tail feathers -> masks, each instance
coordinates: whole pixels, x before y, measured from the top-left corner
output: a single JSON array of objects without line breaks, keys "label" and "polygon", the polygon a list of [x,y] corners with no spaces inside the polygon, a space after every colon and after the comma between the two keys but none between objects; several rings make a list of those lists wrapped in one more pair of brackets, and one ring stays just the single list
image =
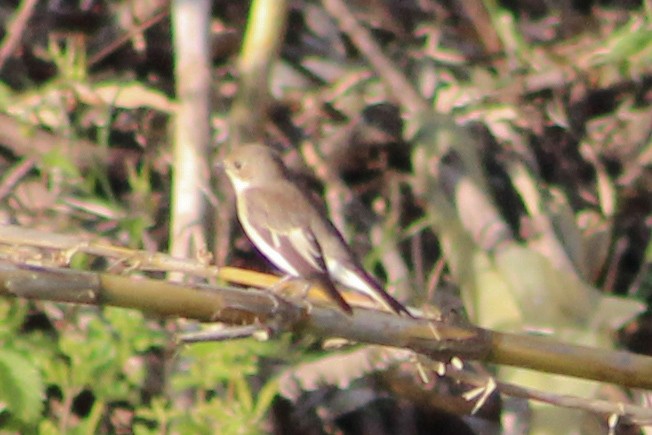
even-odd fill
[{"label": "tail feathers", "polygon": [[374,292],[373,294],[374,298],[384,306],[389,309],[400,315],[403,314],[411,318],[415,318],[406,307],[390,295],[383,289],[379,287],[377,288],[374,287]]},{"label": "tail feathers", "polygon": [[[387,309],[399,315],[405,315],[413,319],[414,317],[407,308],[385,291],[382,287],[374,278],[363,271],[362,276],[368,287],[363,293],[375,300]],[[333,301],[347,314],[352,315],[353,311],[351,307],[346,301],[339,290],[335,286],[329,275],[324,274],[311,277],[311,280],[318,283]]]},{"label": "tail feathers", "polygon": [[354,313],[351,307],[346,301],[338,290],[337,290],[329,276],[325,274],[313,278],[323,289],[328,295],[346,314],[351,315]]},{"label": "tail feathers", "polygon": [[386,308],[394,312],[399,315],[403,314],[413,319],[414,317],[407,308],[388,293],[384,289],[374,278],[362,269],[359,272],[360,277],[364,278],[365,283],[369,286],[369,291],[364,293],[370,296]]},{"label": "tail feathers", "polygon": [[351,256],[344,261],[340,260],[332,260],[328,265],[329,276],[336,282],[365,295],[379,303],[385,308],[399,315],[403,314],[412,318],[414,317],[403,305],[386,292],[376,279],[371,275]]}]

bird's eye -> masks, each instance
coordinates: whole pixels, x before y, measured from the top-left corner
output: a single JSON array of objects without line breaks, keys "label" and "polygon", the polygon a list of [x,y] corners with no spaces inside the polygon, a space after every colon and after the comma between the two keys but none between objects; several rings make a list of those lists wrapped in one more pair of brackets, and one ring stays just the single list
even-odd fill
[{"label": "bird's eye", "polygon": [[238,170],[242,168],[242,163],[239,161],[235,161],[233,164],[235,168],[236,169]]}]

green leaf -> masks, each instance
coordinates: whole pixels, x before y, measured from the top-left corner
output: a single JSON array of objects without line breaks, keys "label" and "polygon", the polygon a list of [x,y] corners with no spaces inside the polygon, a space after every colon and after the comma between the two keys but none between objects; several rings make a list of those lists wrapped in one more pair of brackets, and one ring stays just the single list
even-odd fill
[{"label": "green leaf", "polygon": [[6,349],[0,349],[0,401],[6,403],[7,407],[16,418],[28,423],[35,423],[40,416],[42,410],[44,393],[44,385],[40,373],[30,360],[21,354],[12,350]]},{"label": "green leaf", "polygon": [[49,169],[59,169],[65,177],[69,179],[80,179],[82,178],[77,165],[72,161],[70,157],[65,154],[62,150],[63,147],[55,147],[52,151],[45,153],[42,157],[42,164]]},{"label": "green leaf", "polygon": [[28,304],[21,300],[16,299],[14,300],[9,300],[5,299],[0,301],[0,319],[3,319],[0,323],[0,339],[4,337],[8,338],[13,337],[22,326],[28,310]]},{"label": "green leaf", "polygon": [[[128,82],[108,81],[93,86],[89,94],[94,98],[99,98],[104,102],[114,107],[125,109],[150,108],[169,113],[174,110],[174,103],[162,92],[137,81]],[[84,95],[79,96],[84,100]]]},{"label": "green leaf", "polygon": [[235,387],[236,397],[240,406],[242,407],[241,411],[245,412],[249,414],[254,410],[254,404],[251,389],[250,389],[246,379],[240,375],[236,375],[232,380]]},{"label": "green leaf", "polygon": [[257,393],[257,401],[255,405],[254,414],[258,420],[262,420],[262,419],[269,409],[274,399],[278,393],[279,389],[279,383],[277,379],[273,378],[273,379],[268,380],[261,390]]},{"label": "green leaf", "polygon": [[39,423],[38,430],[38,434],[43,435],[60,435],[61,433],[59,429],[52,420],[43,420]]},{"label": "green leaf", "polygon": [[595,65],[616,62],[626,62],[632,57],[639,53],[649,49],[652,45],[652,30],[644,28],[637,28],[640,24],[635,17],[631,22],[614,32],[608,40],[603,48],[595,57]]}]

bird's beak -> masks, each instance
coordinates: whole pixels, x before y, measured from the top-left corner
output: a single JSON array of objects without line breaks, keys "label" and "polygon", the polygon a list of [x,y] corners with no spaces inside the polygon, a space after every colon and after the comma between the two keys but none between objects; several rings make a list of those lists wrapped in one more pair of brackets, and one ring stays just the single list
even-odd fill
[{"label": "bird's beak", "polygon": [[224,161],[223,160],[219,160],[215,162],[213,166],[214,168],[215,169],[219,171],[224,171],[225,167]]}]

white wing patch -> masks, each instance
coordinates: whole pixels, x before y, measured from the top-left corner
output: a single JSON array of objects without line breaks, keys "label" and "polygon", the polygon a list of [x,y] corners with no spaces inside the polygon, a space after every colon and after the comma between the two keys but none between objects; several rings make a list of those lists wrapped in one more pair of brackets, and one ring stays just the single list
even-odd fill
[{"label": "white wing patch", "polygon": [[310,232],[302,228],[297,228],[287,233],[280,233],[272,231],[261,230],[247,222],[241,222],[246,233],[256,247],[267,259],[284,272],[294,276],[301,276],[301,271],[307,272],[307,267],[319,272],[326,272],[318,244]]},{"label": "white wing patch", "polygon": [[264,237],[259,233],[257,229],[245,222],[241,222],[244,230],[250,238],[253,243],[264,256],[277,267],[286,273],[295,276],[301,276],[295,267],[279,252],[280,241],[277,234],[272,234],[272,242],[275,246],[270,245]]},{"label": "white wing patch", "polygon": [[389,310],[397,312],[397,307],[386,300],[379,292],[384,290],[374,288],[368,283],[357,273],[334,259],[327,263],[327,267],[330,275],[333,280],[350,288],[358,291],[366,295],[376,301]]},{"label": "white wing patch", "polygon": [[312,235],[308,233],[302,228],[298,228],[293,230],[287,234],[290,243],[298,255],[299,255],[307,262],[317,270],[325,272],[317,259],[317,258],[322,255]]},{"label": "white wing patch", "polygon": [[374,298],[376,298],[374,289],[354,271],[346,267],[336,260],[330,260],[326,259],[326,263],[330,276],[336,281],[352,289],[357,290]]},{"label": "white wing patch", "polygon": [[273,232],[269,233],[271,234],[272,242],[275,248],[278,249],[281,247],[281,241],[278,233]]}]

